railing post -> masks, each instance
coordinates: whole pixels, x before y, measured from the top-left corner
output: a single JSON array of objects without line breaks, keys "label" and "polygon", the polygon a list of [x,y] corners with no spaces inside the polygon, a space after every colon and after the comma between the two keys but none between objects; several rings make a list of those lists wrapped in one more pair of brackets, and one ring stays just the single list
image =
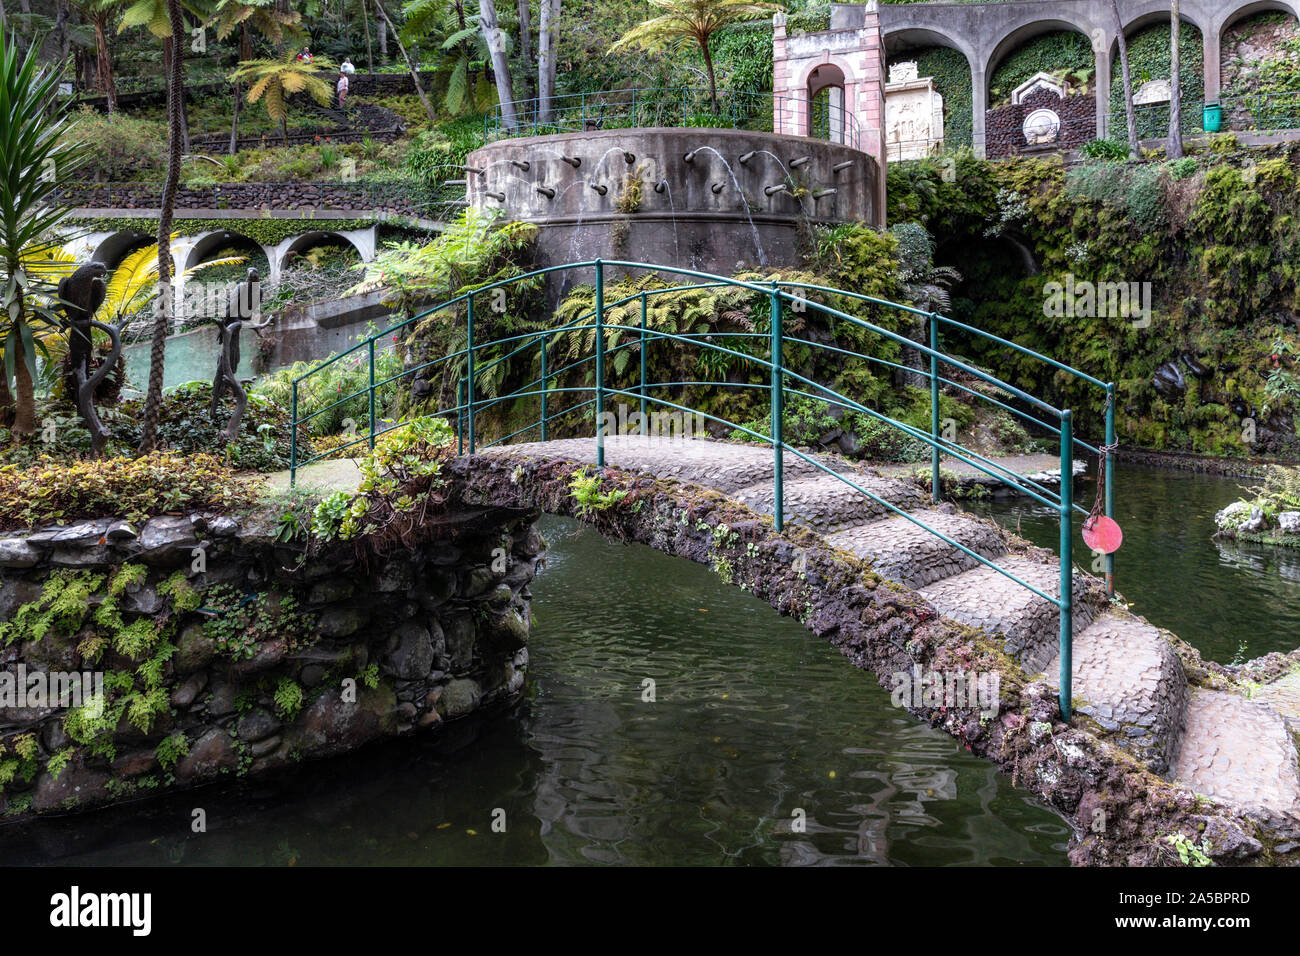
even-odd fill
[{"label": "railing post", "polygon": [[[1106,403],[1105,442],[1108,452],[1104,457],[1104,478],[1105,482],[1104,511],[1107,518],[1114,519],[1114,492],[1113,469],[1114,446],[1116,442],[1115,429],[1115,411],[1114,407],[1115,389],[1114,383],[1108,383],[1106,387],[1107,398]],[[1114,596],[1114,552],[1105,557],[1105,583],[1108,596]]]},{"label": "railing post", "polygon": [[1060,671],[1060,706],[1063,719],[1069,721],[1071,716],[1072,696],[1072,605],[1073,601],[1072,530],[1073,495],[1072,456],[1073,452],[1072,415],[1071,410],[1064,410],[1061,414],[1060,457],[1061,474],[1059,548],[1060,572],[1060,637],[1059,641]]},{"label": "railing post", "polygon": [[603,468],[605,463],[604,440],[604,326],[603,312],[604,308],[603,261],[598,258],[595,262],[596,293],[595,316],[595,398],[597,466]]},{"label": "railing post", "polygon": [[775,531],[782,531],[784,526],[783,481],[783,356],[782,311],[779,288],[774,281],[770,295],[770,314],[771,336],[770,350],[771,362],[770,430],[774,450],[773,509]]},{"label": "railing post", "polygon": [[369,448],[373,452],[375,445],[376,419],[375,396],[375,346],[373,336],[369,341],[369,388],[368,392],[369,404]]},{"label": "railing post", "polygon": [[457,383],[456,431],[458,446],[458,455],[464,455],[464,436],[463,434],[464,412],[465,383],[463,379]]},{"label": "railing post", "polygon": [[929,316],[930,380],[931,416],[931,465],[932,501],[937,504],[940,500],[940,468],[941,454],[938,445],[940,427],[939,383],[937,350],[938,352],[938,314],[933,312]]},{"label": "railing post", "polygon": [[548,415],[547,382],[548,371],[547,356],[548,341],[544,333],[541,339],[540,363],[541,375],[540,402],[540,437],[543,442],[547,441],[548,429],[547,421]]},{"label": "railing post", "polygon": [[474,411],[475,395],[474,325],[473,294],[467,296],[467,329],[466,362],[467,371],[466,380],[466,400],[464,404],[467,418],[467,426],[469,453],[474,454],[476,449]]},{"label": "railing post", "polygon": [[295,380],[292,384],[291,403],[291,445],[290,468],[290,487],[294,486],[296,482],[297,460],[297,447],[296,443],[298,423],[298,384]]},{"label": "railing post", "polygon": [[647,294],[643,291],[640,295],[640,385],[639,392],[640,396],[641,432],[644,435],[649,433],[647,416],[648,410],[647,388],[648,374],[647,335]]}]

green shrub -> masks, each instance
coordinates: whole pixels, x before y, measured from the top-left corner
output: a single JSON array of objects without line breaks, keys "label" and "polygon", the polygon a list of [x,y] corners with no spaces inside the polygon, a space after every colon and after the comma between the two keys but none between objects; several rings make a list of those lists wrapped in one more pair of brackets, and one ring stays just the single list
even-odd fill
[{"label": "green shrub", "polygon": [[[250,394],[236,441],[228,445],[219,436],[234,408],[234,400],[227,395],[214,416],[209,410],[211,387],[207,382],[190,382],[178,386],[164,395],[158,430],[158,441],[169,450],[186,453],[206,453],[223,456],[235,468],[266,472],[287,469],[290,458],[290,417],[288,404],[281,405],[259,394]],[[130,448],[138,445],[143,400],[134,400],[122,404],[122,414],[114,430],[114,438]],[[300,456],[305,452],[300,445]]]},{"label": "green shrub", "polygon": [[[344,421],[351,420],[359,433],[367,430],[369,419],[369,398],[365,391],[369,384],[369,367],[367,350],[359,350],[298,383],[298,418],[315,415],[304,427],[311,436],[320,437],[335,435],[347,428]],[[252,396],[276,409],[291,409],[294,380],[322,364],[318,361],[303,361],[278,370],[261,378],[253,387]],[[402,361],[395,348],[375,348],[375,382],[382,382],[402,373]],[[402,384],[402,379],[396,379],[376,389],[376,414],[382,414],[394,405]],[[333,404],[359,391],[363,393],[340,404]],[[285,422],[286,435],[288,417]]]},{"label": "green shrub", "polygon": [[112,115],[101,114],[85,106],[63,137],[85,143],[89,151],[87,170],[97,172],[110,181],[143,180],[153,181],[162,179],[166,168],[167,125],[121,112]]},{"label": "green shrub", "polygon": [[236,474],[222,459],[206,454],[183,455],[168,451],[133,459],[115,458],[65,463],[46,458],[26,469],[15,465],[0,467],[0,529],[12,529],[85,518],[116,516],[138,521],[152,515],[183,510],[205,510],[228,512],[248,505],[256,498],[252,481]]},{"label": "green shrub", "polygon": [[1126,144],[1113,139],[1095,139],[1083,144],[1082,151],[1083,155],[1088,158],[1114,161],[1127,159],[1129,150]]}]

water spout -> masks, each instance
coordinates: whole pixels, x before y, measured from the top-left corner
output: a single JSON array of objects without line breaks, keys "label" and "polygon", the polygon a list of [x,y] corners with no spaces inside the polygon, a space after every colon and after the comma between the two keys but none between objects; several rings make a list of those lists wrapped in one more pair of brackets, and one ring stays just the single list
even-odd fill
[{"label": "water spout", "polygon": [[812,195],[814,200],[818,200],[824,197],[834,195],[838,192],[836,188],[826,188],[820,190],[814,191]]},{"label": "water spout", "polygon": [[462,168],[464,172],[477,174],[482,177],[485,173],[485,169],[480,167],[464,166]]},{"label": "water spout", "polygon": [[764,191],[765,195],[770,196],[779,192],[788,192],[788,186],[783,183],[764,187]]},{"label": "water spout", "polygon": [[536,192],[544,196],[549,200],[553,200],[556,194],[554,189],[543,186],[536,186]]},{"label": "water spout", "polygon": [[851,160],[847,160],[836,164],[832,167],[833,171],[837,173],[844,170],[852,167],[855,163]]},{"label": "water spout", "polygon": [[608,190],[605,185],[600,184],[594,183],[590,183],[591,188],[596,191],[599,195],[604,196],[606,195]]},{"label": "water spout", "polygon": [[530,170],[530,162],[527,161],[511,160],[510,164],[525,173]]},{"label": "water spout", "polygon": [[568,164],[574,168],[579,168],[581,164],[581,158],[565,156],[561,156],[562,161]]},{"label": "water spout", "polygon": [[689,164],[694,162],[695,157],[700,151],[700,149],[695,149],[683,155],[683,161]]},{"label": "water spout", "polygon": [[668,186],[668,181],[665,179],[655,183],[653,187],[654,191],[658,194],[662,194]]},{"label": "water spout", "polygon": [[756,151],[751,150],[739,157],[739,162],[743,165],[747,165],[752,158],[756,155]]},{"label": "water spout", "polygon": [[506,197],[504,192],[499,192],[485,191],[484,195],[504,204]]},{"label": "water spout", "polygon": [[627,165],[632,165],[636,160],[636,155],[628,151],[624,151],[624,158]]},{"label": "water spout", "polygon": [[711,184],[711,191],[715,194],[719,194],[725,187],[725,183],[720,181]]},{"label": "water spout", "polygon": [[444,185],[451,186],[468,186],[468,180],[460,179],[462,180],[449,180],[445,181]]},{"label": "water spout", "polygon": [[806,164],[810,161],[810,157],[806,156],[802,156],[792,160],[790,163],[790,168],[797,168]]}]

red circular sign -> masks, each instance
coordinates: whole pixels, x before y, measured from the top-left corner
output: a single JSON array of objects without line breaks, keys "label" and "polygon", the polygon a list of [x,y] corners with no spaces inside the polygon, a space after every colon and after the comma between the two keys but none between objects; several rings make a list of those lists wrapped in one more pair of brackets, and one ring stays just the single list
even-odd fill
[{"label": "red circular sign", "polygon": [[1122,544],[1123,534],[1119,525],[1111,518],[1101,515],[1094,515],[1086,519],[1082,527],[1082,538],[1091,550],[1104,554],[1111,554],[1118,550]]}]

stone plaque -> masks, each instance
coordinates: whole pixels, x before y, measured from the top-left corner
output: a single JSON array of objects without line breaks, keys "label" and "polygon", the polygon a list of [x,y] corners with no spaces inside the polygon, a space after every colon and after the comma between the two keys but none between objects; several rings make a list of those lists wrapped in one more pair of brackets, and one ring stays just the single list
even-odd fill
[{"label": "stone plaque", "polygon": [[1156,79],[1144,83],[1135,91],[1133,100],[1135,105],[1139,105],[1168,102],[1172,99],[1172,90],[1171,81],[1167,79]]},{"label": "stone plaque", "polygon": [[1060,123],[1059,116],[1053,111],[1049,109],[1038,109],[1029,114],[1024,121],[1022,129],[1028,145],[1044,145],[1056,142],[1059,133]]}]

